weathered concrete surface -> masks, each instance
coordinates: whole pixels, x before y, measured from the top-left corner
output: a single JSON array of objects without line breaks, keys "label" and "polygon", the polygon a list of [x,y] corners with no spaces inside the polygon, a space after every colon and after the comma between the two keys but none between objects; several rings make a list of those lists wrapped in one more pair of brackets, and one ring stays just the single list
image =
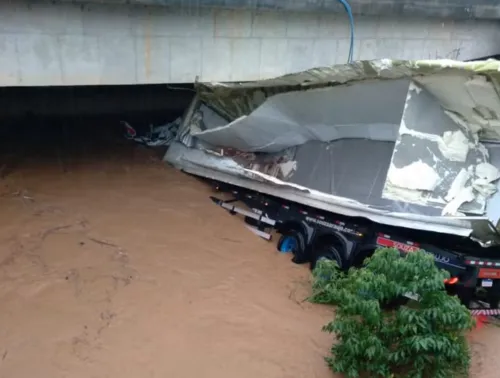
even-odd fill
[{"label": "weathered concrete surface", "polygon": [[[359,15],[386,16],[413,16],[446,18],[455,19],[500,19],[500,4],[495,0],[384,0],[348,0],[354,14]],[[176,7],[213,7],[257,11],[277,10],[281,11],[328,12],[344,12],[343,6],[336,0],[202,0],[59,0],[63,2],[86,3],[114,3],[171,6]]]},{"label": "weathered concrete surface", "polygon": [[[349,29],[346,14],[215,9],[199,7],[177,8],[161,6],[110,4],[87,4],[40,2],[5,2],[0,2],[0,86],[88,85],[193,82],[197,76],[204,81],[239,81],[266,78],[309,68],[346,62],[349,46]],[[354,59],[393,58],[413,59],[446,57],[464,60],[498,53],[499,29],[497,21],[449,20],[371,16],[356,16]]]}]

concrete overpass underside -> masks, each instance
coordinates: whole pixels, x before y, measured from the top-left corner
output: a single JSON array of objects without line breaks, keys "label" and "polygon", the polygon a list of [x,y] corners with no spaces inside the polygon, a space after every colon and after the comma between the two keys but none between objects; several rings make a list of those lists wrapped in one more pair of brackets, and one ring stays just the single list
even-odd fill
[{"label": "concrete overpass underside", "polygon": [[[167,83],[192,83],[197,77],[203,81],[241,81],[265,78],[309,68],[346,62],[350,43],[348,18],[337,1],[222,1],[111,0],[82,2],[68,1],[56,2],[0,1],[0,86],[54,86]],[[487,0],[469,6],[463,1],[434,2],[380,1],[357,0],[350,2],[354,12],[355,26],[354,59],[393,58],[413,59],[422,58],[448,58],[464,60],[500,53],[499,5]]]}]

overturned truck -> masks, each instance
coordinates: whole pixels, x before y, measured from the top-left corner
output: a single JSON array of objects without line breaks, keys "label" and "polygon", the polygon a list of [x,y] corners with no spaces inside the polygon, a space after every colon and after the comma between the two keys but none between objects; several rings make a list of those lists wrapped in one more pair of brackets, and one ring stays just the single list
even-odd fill
[{"label": "overturned truck", "polygon": [[[218,189],[232,194],[232,201],[213,197],[214,202],[233,213],[241,213],[252,230],[268,240],[273,229],[281,234],[277,249],[293,252],[295,263],[310,262],[312,266],[321,258],[335,259],[342,268],[358,265],[379,246],[396,247],[404,254],[420,248],[434,255],[437,264],[451,273],[447,288],[457,293],[467,305],[487,314],[497,314],[500,297],[500,193],[497,187],[500,175],[500,62],[494,60],[466,62],[444,60],[424,61],[402,61],[380,60],[314,69],[273,79],[242,83],[198,83],[196,96],[184,117],[174,141],[164,159],[181,170],[210,180]],[[234,200],[243,202],[250,210],[234,206]]]}]

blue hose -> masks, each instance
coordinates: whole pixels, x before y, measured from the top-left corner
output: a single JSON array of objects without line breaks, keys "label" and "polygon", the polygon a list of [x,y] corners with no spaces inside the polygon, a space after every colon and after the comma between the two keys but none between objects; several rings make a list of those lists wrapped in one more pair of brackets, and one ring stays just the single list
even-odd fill
[{"label": "blue hose", "polygon": [[354,39],[354,21],[351,8],[347,1],[345,0],[338,0],[344,7],[347,13],[349,18],[350,28],[350,45],[348,59],[348,63],[352,63],[353,59]]}]

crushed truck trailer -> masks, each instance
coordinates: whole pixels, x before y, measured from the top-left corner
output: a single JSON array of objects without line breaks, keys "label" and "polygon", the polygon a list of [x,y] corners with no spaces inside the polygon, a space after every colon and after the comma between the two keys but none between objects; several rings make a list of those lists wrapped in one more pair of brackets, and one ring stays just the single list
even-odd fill
[{"label": "crushed truck trailer", "polygon": [[[255,230],[262,236],[268,235],[264,230],[271,227],[290,239],[298,260],[316,262],[320,250],[336,258],[345,268],[376,245],[390,245],[405,251],[413,245],[428,244],[435,257],[449,261],[448,269],[462,286],[471,288],[482,287],[490,293],[489,307],[497,307],[500,278],[500,234],[497,228],[500,217],[500,193],[497,186],[500,175],[500,62],[494,60],[467,62],[445,60],[419,61],[378,60],[314,69],[273,79],[242,83],[196,83],[197,94],[183,119],[175,140],[164,159],[181,170],[216,182],[233,192],[258,197],[261,204],[268,202],[316,214],[312,217],[294,217],[294,226],[286,225],[281,213],[267,214],[265,206],[249,206],[259,217]],[[377,235],[375,239],[353,241],[342,228],[325,231],[324,219],[333,217],[334,222],[357,225],[348,228],[356,234]],[[275,224],[262,225],[262,215]],[[217,204],[226,203],[215,198]]]}]

